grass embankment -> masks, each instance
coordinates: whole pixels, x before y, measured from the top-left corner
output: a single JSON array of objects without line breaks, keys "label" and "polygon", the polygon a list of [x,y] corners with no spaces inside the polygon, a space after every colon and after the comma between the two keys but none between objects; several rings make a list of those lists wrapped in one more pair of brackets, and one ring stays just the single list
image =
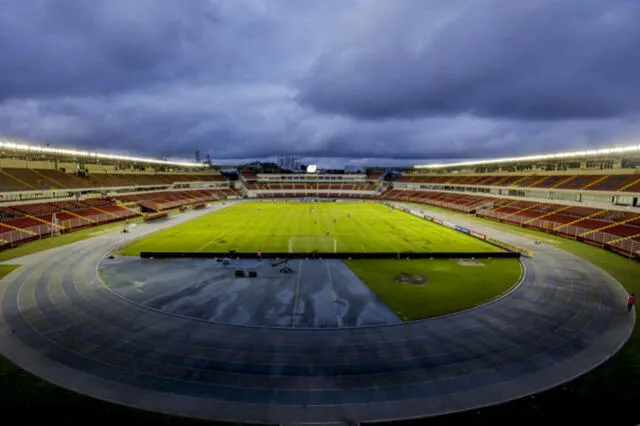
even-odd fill
[{"label": "grass embankment", "polygon": [[19,265],[0,265],[0,279],[7,275],[11,272],[19,267]]},{"label": "grass embankment", "polygon": [[[520,263],[517,259],[480,259],[475,266],[464,265],[452,260],[388,260],[361,260],[345,262],[371,289],[379,298],[403,320],[417,320],[451,313],[470,308],[486,302],[509,290],[517,283],[522,271]],[[427,278],[426,282],[420,285],[398,282],[396,279],[400,273]]]},{"label": "grass embankment", "polygon": [[291,238],[293,252],[308,252],[316,250],[323,252],[334,252],[334,238],[339,252],[497,252],[501,249],[453,230],[379,204],[354,202],[312,203],[255,202],[238,204],[156,233],[135,242],[121,250],[124,255],[138,255],[143,251],[225,252],[232,249],[241,252],[288,252]]}]

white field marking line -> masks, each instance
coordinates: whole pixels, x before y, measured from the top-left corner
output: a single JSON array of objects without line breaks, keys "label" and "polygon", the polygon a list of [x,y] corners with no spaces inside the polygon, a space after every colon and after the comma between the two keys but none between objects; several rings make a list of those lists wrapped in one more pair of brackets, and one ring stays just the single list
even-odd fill
[{"label": "white field marking line", "polygon": [[210,240],[206,243],[199,247],[196,251],[199,252],[203,250],[206,247],[216,242],[215,241],[215,240],[228,233],[236,229],[237,227],[233,226],[235,227],[229,227],[225,230],[216,235]]},{"label": "white field marking line", "polygon": [[324,261],[325,264],[327,269],[328,277],[331,290],[333,298],[333,304],[336,312],[335,312],[338,328],[342,328],[343,326],[338,310],[337,297],[331,273],[331,268],[329,262],[330,261]]},{"label": "white field marking line", "polygon": [[296,282],[296,288],[294,300],[294,307],[292,315],[291,326],[291,328],[294,328],[295,324],[295,320],[297,315],[297,309],[300,285],[300,281],[302,269],[302,259],[300,259],[299,262],[299,269],[298,276]]},{"label": "white field marking line", "polygon": [[215,240],[222,236],[231,231],[231,229],[228,229],[218,234],[206,243],[199,247],[196,251],[199,252],[203,250],[206,247],[216,242]]}]

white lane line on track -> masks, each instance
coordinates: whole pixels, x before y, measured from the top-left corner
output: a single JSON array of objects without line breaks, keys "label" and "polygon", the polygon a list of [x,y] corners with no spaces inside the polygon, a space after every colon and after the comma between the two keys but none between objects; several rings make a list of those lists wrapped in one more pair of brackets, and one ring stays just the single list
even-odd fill
[{"label": "white lane line on track", "polygon": [[330,286],[332,294],[334,309],[335,307],[335,312],[337,323],[338,328],[342,328],[343,326],[341,318],[339,314],[338,307],[337,294],[336,294],[334,285],[331,273],[331,267],[329,261],[325,260],[324,262],[326,266]]},{"label": "white lane line on track", "polygon": [[299,294],[300,285],[300,281],[302,269],[302,259],[300,259],[299,262],[298,272],[298,276],[296,282],[296,289],[294,299],[294,306],[292,314],[291,324],[291,328],[295,328],[295,321],[298,315],[297,310]]}]

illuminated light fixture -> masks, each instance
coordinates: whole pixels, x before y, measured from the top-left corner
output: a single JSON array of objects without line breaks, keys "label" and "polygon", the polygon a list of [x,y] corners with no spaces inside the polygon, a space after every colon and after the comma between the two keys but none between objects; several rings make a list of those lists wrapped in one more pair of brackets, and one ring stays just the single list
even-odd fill
[{"label": "illuminated light fixture", "polygon": [[68,149],[64,149],[15,143],[4,140],[0,140],[0,149],[6,149],[44,154],[54,154],[90,158],[96,159],[115,160],[149,163],[187,167],[208,167],[204,164],[187,162],[171,161],[167,161],[148,158],[124,156],[120,155],[103,154],[87,151],[81,151]]},{"label": "illuminated light fixture", "polygon": [[504,163],[530,161],[550,160],[559,159],[566,159],[570,158],[617,154],[640,151],[640,145],[632,145],[630,146],[600,149],[550,154],[545,154],[517,157],[511,157],[495,159],[470,161],[446,164],[435,164],[417,165],[413,168],[420,169],[432,169],[454,167],[458,167]]}]

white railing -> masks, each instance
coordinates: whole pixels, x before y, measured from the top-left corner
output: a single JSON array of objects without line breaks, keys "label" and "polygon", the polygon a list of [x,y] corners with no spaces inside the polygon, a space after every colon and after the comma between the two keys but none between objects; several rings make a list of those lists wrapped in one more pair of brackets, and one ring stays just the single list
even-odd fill
[{"label": "white railing", "polygon": [[[68,232],[78,228],[92,226],[103,223],[117,221],[136,216],[135,213],[129,210],[115,211],[110,214],[99,214],[86,216],[87,220],[76,217],[58,221],[58,229],[60,233]],[[12,246],[21,242],[29,240],[46,238],[51,236],[56,233],[54,230],[54,225],[43,223],[39,225],[23,228],[23,231],[12,230],[7,232],[0,233],[0,247],[8,245]]]}]

